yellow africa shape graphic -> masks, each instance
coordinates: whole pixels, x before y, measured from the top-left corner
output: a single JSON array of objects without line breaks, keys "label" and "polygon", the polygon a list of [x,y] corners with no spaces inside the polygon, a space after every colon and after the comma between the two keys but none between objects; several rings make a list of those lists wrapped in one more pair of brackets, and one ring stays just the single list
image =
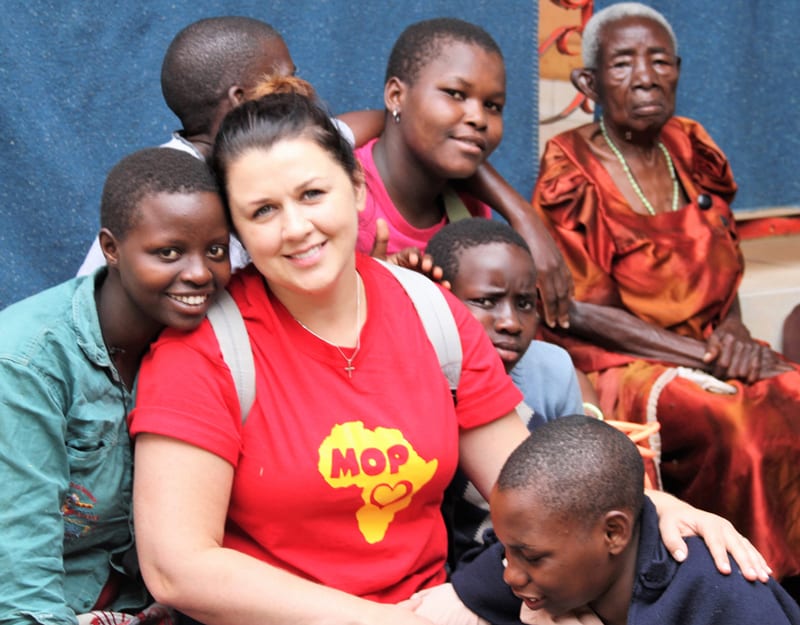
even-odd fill
[{"label": "yellow africa shape graphic", "polygon": [[367,429],[361,421],[335,425],[320,446],[318,470],[328,484],[335,488],[359,487],[364,504],[356,513],[359,530],[368,543],[373,544],[383,539],[396,513],[409,506],[415,493],[431,480],[438,466],[438,460],[425,461],[417,453],[399,430],[379,427],[374,430]]}]

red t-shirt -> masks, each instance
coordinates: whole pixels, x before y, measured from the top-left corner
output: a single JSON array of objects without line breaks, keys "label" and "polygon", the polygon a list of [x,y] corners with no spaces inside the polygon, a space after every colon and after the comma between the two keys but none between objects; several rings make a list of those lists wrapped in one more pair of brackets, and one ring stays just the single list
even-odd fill
[{"label": "red t-shirt", "polygon": [[457,466],[459,429],[480,426],[512,411],[521,399],[483,330],[459,301],[445,291],[458,326],[464,352],[457,407],[411,300],[393,276],[371,258],[359,257],[358,268],[366,289],[368,312],[351,380],[344,369],[345,361],[337,349],[305,331],[267,290],[260,275],[251,267],[235,275],[229,288],[244,317],[253,350],[257,374],[255,403],[242,430],[236,392],[211,327],[206,321],[190,335],[166,330],[143,362],[139,377],[136,408],[130,416],[131,435],[146,431],[177,438],[217,454],[236,467],[224,540],[226,545],[305,578],[367,598],[388,602],[402,601],[421,588],[443,582],[447,542],[440,511],[441,497]]}]

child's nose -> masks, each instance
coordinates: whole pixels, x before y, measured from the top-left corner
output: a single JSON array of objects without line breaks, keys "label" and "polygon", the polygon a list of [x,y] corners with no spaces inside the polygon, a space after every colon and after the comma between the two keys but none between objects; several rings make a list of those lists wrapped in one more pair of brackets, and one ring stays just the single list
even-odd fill
[{"label": "child's nose", "polygon": [[504,565],[503,580],[509,587],[515,590],[522,589],[529,583],[530,579],[523,569],[504,558]]},{"label": "child's nose", "polygon": [[487,114],[483,102],[473,98],[469,98],[464,101],[464,107],[466,122],[479,129],[487,128]]},{"label": "child's nose", "polygon": [[187,257],[186,262],[181,273],[181,278],[186,281],[195,284],[206,284],[212,279],[213,275],[207,264],[207,260],[204,255],[194,254]]},{"label": "child's nose", "polygon": [[496,308],[495,321],[495,329],[506,333],[515,334],[521,332],[521,326],[517,312],[510,303],[499,303]]}]

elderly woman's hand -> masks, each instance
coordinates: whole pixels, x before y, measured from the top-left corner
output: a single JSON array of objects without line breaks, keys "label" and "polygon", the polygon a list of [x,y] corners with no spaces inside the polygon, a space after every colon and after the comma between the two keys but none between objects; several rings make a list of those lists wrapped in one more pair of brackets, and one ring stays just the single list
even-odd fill
[{"label": "elderly woman's hand", "polygon": [[761,379],[774,376],[789,370],[789,366],[780,360],[770,348],[752,339],[749,331],[737,317],[729,316],[714,331],[708,339],[704,361],[712,365],[714,375],[722,379],[739,379],[751,384]]}]

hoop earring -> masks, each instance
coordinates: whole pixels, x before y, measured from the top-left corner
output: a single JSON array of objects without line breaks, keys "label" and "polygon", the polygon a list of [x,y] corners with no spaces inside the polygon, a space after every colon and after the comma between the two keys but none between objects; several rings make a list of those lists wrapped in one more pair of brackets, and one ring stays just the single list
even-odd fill
[{"label": "hoop earring", "polygon": [[396,109],[395,108],[392,112],[392,116],[394,120],[394,122],[399,124],[400,122],[400,114],[398,110]]}]

